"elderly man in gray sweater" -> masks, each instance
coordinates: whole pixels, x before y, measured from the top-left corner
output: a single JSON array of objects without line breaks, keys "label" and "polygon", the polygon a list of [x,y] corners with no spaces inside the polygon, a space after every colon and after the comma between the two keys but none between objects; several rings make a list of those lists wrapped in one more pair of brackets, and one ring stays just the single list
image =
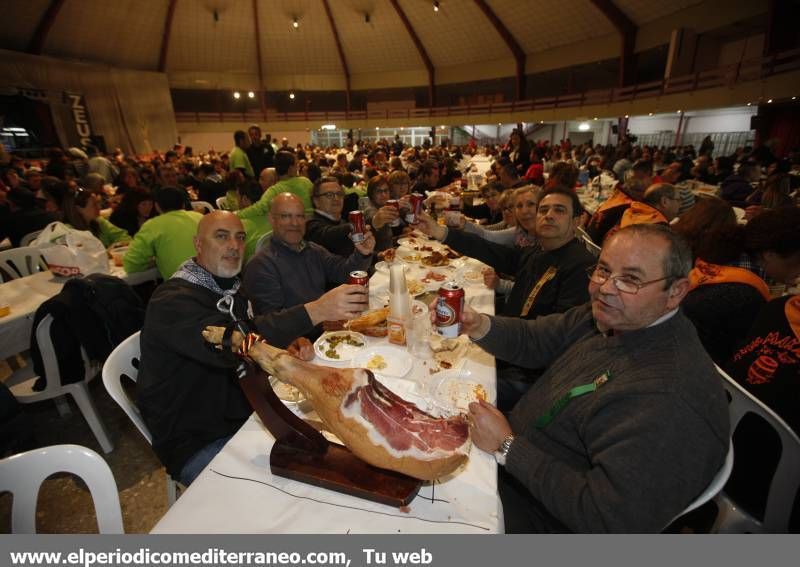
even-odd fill
[{"label": "elderly man in gray sweater", "polygon": [[620,230],[605,244],[596,267],[590,268],[590,303],[562,313],[530,320],[483,316],[466,307],[463,316],[464,331],[478,344],[498,358],[533,368],[548,367],[544,375],[534,384],[507,417],[486,402],[470,404],[474,445],[493,454],[505,469],[500,484],[507,532],[659,532],[704,490],[723,463],[729,444],[728,410],[722,384],[690,321],[678,309],[687,291],[691,254],[685,242],[662,225],[636,225]]}]

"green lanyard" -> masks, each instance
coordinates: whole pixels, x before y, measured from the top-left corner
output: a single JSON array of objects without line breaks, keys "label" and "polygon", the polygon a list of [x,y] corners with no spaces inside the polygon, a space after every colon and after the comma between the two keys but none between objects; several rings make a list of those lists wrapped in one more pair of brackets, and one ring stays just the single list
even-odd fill
[{"label": "green lanyard", "polygon": [[567,405],[572,399],[595,391],[600,387],[612,379],[611,371],[607,369],[590,383],[574,387],[567,394],[556,401],[547,412],[539,417],[534,424],[537,429],[542,429],[549,425],[552,421]]}]

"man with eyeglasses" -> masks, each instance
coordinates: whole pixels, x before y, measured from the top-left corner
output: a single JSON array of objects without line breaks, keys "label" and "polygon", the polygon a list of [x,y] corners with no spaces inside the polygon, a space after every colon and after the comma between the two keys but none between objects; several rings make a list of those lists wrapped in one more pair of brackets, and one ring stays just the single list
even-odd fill
[{"label": "man with eyeglasses", "polygon": [[[270,215],[273,232],[271,240],[251,259],[246,268],[243,281],[245,292],[252,302],[256,315],[268,313],[294,315],[302,321],[300,333],[311,338],[319,335],[318,325],[324,322],[352,319],[368,308],[368,296],[365,286],[343,285],[352,271],[368,269],[372,263],[375,240],[367,227],[365,241],[355,245],[352,253],[347,257],[338,256],[305,238],[306,218],[302,201],[292,193],[282,193],[273,200]],[[330,286],[338,286],[326,292]]]},{"label": "man with eyeglasses", "polygon": [[337,178],[332,176],[325,176],[318,179],[314,184],[312,190],[312,201],[315,207],[313,216],[306,221],[305,237],[307,241],[319,244],[334,254],[348,258],[356,248],[350,239],[351,227],[350,223],[343,220],[342,216],[345,194]]},{"label": "man with eyeglasses", "polygon": [[[542,192],[535,219],[537,245],[521,249],[488,241],[480,236],[460,230],[450,230],[437,224],[426,215],[421,215],[420,229],[459,252],[488,264],[498,273],[513,275],[515,280],[500,313],[505,316],[532,319],[554,313],[560,313],[588,301],[586,268],[594,263],[595,259],[575,237],[575,231],[582,209],[575,193],[563,188],[556,187]],[[522,368],[512,359],[507,359],[498,368],[498,404],[502,410],[510,409],[541,373],[541,367]]]},{"label": "man with eyeglasses", "polygon": [[472,440],[477,447],[494,455],[503,467],[500,486],[507,532],[659,532],[706,488],[723,463],[729,444],[728,408],[721,381],[692,324],[678,309],[688,290],[692,256],[688,243],[662,225],[631,225],[608,238],[596,266],[589,270],[591,302],[565,312],[531,320],[485,316],[466,306],[462,315],[463,329],[478,345],[498,358],[529,367],[548,368],[507,416],[486,402],[469,404]]}]

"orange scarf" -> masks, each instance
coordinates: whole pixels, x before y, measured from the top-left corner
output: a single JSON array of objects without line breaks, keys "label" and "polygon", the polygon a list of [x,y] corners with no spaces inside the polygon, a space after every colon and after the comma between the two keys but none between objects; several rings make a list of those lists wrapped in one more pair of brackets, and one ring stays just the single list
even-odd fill
[{"label": "orange scarf", "polygon": [[630,206],[623,214],[620,223],[620,228],[635,224],[668,224],[668,221],[664,215],[655,208],[645,203],[633,201]]},{"label": "orange scarf", "polygon": [[785,314],[788,322],[796,337],[800,340],[800,295],[794,295],[785,303]]},{"label": "orange scarf", "polygon": [[693,290],[702,285],[710,285],[726,283],[737,283],[749,285],[754,288],[763,296],[766,301],[770,300],[769,288],[763,280],[749,270],[741,268],[711,264],[698,259],[695,264],[689,275],[690,289]]}]

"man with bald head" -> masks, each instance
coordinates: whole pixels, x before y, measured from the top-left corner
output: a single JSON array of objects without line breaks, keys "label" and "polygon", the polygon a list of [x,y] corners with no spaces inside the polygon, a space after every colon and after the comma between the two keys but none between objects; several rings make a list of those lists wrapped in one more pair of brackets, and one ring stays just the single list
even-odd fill
[{"label": "man with bald head", "polygon": [[[294,194],[282,193],[274,198],[269,214],[273,230],[272,239],[249,261],[244,277],[244,287],[253,304],[256,314],[265,313],[292,314],[306,322],[301,334],[312,336],[317,333],[316,327],[323,322],[353,318],[368,308],[368,297],[364,286],[343,285],[351,271],[369,269],[376,240],[368,230],[365,241],[355,244],[353,253],[346,257],[335,255],[318,244],[305,240],[306,219],[303,202]],[[326,294],[325,290],[332,286],[338,286]]]},{"label": "man with bald head", "polygon": [[[245,246],[245,229],[235,213],[215,211],[200,219],[194,241],[196,256],[184,262],[173,276],[158,287],[149,302],[141,335],[141,363],[137,384],[137,404],[152,435],[152,447],[171,477],[188,486],[252,412],[237,382],[237,360],[212,351],[204,342],[200,332],[208,325],[226,326],[232,322],[232,316],[246,321],[252,318],[252,307],[241,289],[240,274]],[[285,314],[265,313],[248,323],[272,344],[281,347],[289,346],[307,327],[305,319]]]}]

